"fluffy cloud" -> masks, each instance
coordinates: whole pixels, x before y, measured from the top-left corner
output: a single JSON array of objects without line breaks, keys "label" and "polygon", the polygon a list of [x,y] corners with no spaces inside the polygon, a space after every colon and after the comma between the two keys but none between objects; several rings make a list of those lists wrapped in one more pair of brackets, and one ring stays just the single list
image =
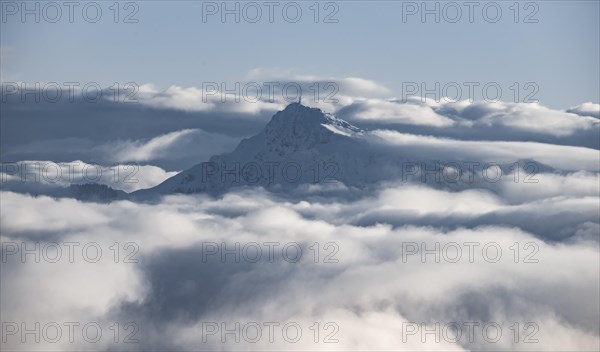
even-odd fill
[{"label": "fluffy cloud", "polygon": [[451,125],[455,122],[447,117],[438,114],[428,106],[416,104],[400,104],[396,102],[371,99],[369,100],[357,101],[342,110],[343,116],[347,116],[356,121],[361,121],[387,123],[394,123],[412,125],[422,125],[438,127],[446,127]]},{"label": "fluffy cloud", "polygon": [[591,116],[600,119],[600,104],[589,102],[587,102],[570,108],[566,111],[569,112],[574,113],[583,116]]},{"label": "fluffy cloud", "polygon": [[[555,110],[548,108],[536,103],[513,103],[497,102],[493,103],[461,101],[456,102],[436,101],[411,97],[405,101],[377,99],[361,100],[355,100],[350,104],[342,107],[339,111],[340,117],[359,123],[369,122],[373,124],[393,124],[451,128],[456,129],[456,133],[479,135],[488,130],[495,130],[497,139],[511,139],[518,135],[522,139],[544,136],[551,136],[557,138],[562,138],[589,131],[597,133],[600,128],[600,121],[589,116],[595,116],[593,112],[597,108],[597,104],[586,103],[567,111]],[[438,135],[439,130],[432,129],[427,131]]]},{"label": "fluffy cloud", "polygon": [[[398,148],[408,155],[416,155],[422,159],[455,160],[482,162],[509,163],[527,159],[531,159],[554,168],[565,170],[581,170],[598,171],[600,167],[598,160],[598,151],[590,148],[530,142],[482,141],[469,141],[401,133],[396,131],[388,130],[373,130],[368,136],[373,142]],[[570,155],[566,159],[564,155]]]},{"label": "fluffy cloud", "polygon": [[[498,183],[489,189],[439,190],[420,185],[390,185],[355,200],[336,201],[315,195],[299,200],[258,190],[245,190],[216,199],[205,196],[169,196],[154,204],[136,204],[124,200],[107,205],[29,196],[3,191],[1,224],[3,243],[27,243],[28,248],[34,248],[34,242],[78,242],[74,264],[63,259],[58,263],[34,262],[31,254],[24,264],[18,254],[10,254],[3,248],[2,278],[12,283],[2,287],[3,321],[97,321],[107,332],[111,321],[139,323],[138,344],[112,343],[112,335],[91,347],[105,349],[286,350],[487,350],[510,349],[551,350],[557,349],[597,350],[600,339],[598,335],[598,271],[599,235],[597,174],[579,173],[570,175],[540,175],[541,186],[550,186],[546,193],[536,194],[537,185]],[[495,343],[487,341],[478,327],[471,343],[464,337],[456,344],[440,332],[438,343],[434,333],[421,337],[421,328],[435,329],[451,323],[498,323],[504,335]],[[263,336],[256,344],[245,341],[255,333],[239,331],[240,341],[236,343],[233,333],[222,342],[220,332],[207,336],[207,323],[234,329],[235,323],[263,325]],[[561,223],[573,233],[584,231],[581,225],[587,223],[587,236],[572,235],[567,241],[555,233],[566,229],[548,227],[539,232],[524,230],[542,214],[555,218],[562,215]],[[81,248],[92,240],[105,251],[101,260],[93,264],[82,259]],[[291,321],[303,329],[302,339],[295,343],[284,340],[280,327]],[[121,262],[133,250],[121,248],[119,263],[114,262],[113,244],[135,243],[137,264]],[[298,243],[303,253],[299,261],[288,262],[281,251],[284,244]],[[74,345],[63,339],[55,347],[68,350],[90,348],[90,344],[77,337]],[[47,343],[27,345],[9,335],[10,349],[43,348]],[[224,243],[231,254],[208,252],[206,245]],[[252,243],[262,248],[262,258],[255,263],[255,246],[245,253],[241,248]],[[272,343],[267,336],[266,322],[279,323]],[[43,303],[32,296],[40,286],[47,290]],[[264,243],[279,243],[271,261]],[[516,344],[511,326],[518,321],[520,334]],[[569,210],[586,216],[569,223]],[[319,343],[313,341],[314,322],[319,322]],[[523,336],[532,333],[536,343],[523,343]],[[471,255],[464,243],[477,243]],[[406,334],[408,326],[418,328],[416,335]],[[323,343],[325,336],[333,337],[336,343]],[[582,181],[582,185],[568,181],[569,176]],[[501,218],[517,220],[508,226]],[[295,259],[295,247],[286,252]],[[34,221],[24,214],[39,214]],[[496,247],[503,252],[496,262]],[[66,282],[78,282],[77,290]],[[375,217],[377,221],[365,223],[365,219]]]},{"label": "fluffy cloud", "polygon": [[107,185],[114,189],[130,192],[155,186],[178,172],[169,172],[155,166],[149,165],[127,164],[119,164],[112,166],[106,166],[79,161],[57,163],[50,161],[25,161],[1,164],[0,178],[3,188],[19,192],[51,194],[53,190],[67,187],[72,184],[78,184],[95,183]]},{"label": "fluffy cloud", "polygon": [[84,158],[102,164],[137,163],[149,163],[165,168],[178,170],[189,167],[214,155],[230,151],[239,143],[239,139],[219,133],[210,133],[200,129],[183,129],[148,138],[132,139],[116,139],[99,142],[95,142],[81,138],[70,138],[39,141],[18,146],[4,153],[3,158],[10,160],[16,157],[26,157],[32,154],[39,156],[56,157],[54,160],[66,162],[72,157],[77,158]]},{"label": "fluffy cloud", "polygon": [[239,141],[231,137],[219,134],[210,133],[197,129],[186,129],[168,133],[146,140],[120,141],[109,142],[102,146],[98,147],[104,155],[110,155],[115,162],[159,162],[166,159],[173,159],[186,160],[190,166],[199,161],[207,159],[214,154],[223,153],[231,150],[236,146]]},{"label": "fluffy cloud", "polygon": [[[327,77],[312,75],[304,75],[295,73],[290,70],[273,69],[261,68],[257,68],[250,71],[247,76],[247,81],[257,81],[288,82],[292,82],[308,85],[317,83],[322,84],[330,82],[335,83],[338,89],[338,95],[361,97],[379,97],[389,95],[391,91],[387,87],[372,80],[358,77]],[[311,91],[309,88],[303,91]]]},{"label": "fluffy cloud", "polygon": [[168,149],[174,145],[177,141],[188,137],[198,130],[187,129],[170,133],[153,138],[145,143],[142,143],[138,141],[125,146],[115,146],[117,160],[122,161],[147,161],[162,156],[168,155]]},{"label": "fluffy cloud", "polygon": [[[256,114],[264,110],[271,111],[275,111],[283,107],[281,99],[277,103],[273,102],[258,100],[254,101],[254,95],[250,93],[244,94],[240,83],[240,88],[236,94],[224,95],[224,103],[222,99],[221,88],[221,82],[216,82],[216,88],[207,89],[192,87],[186,87],[172,86],[162,90],[150,84],[140,85],[139,103],[156,108],[164,108],[188,111],[213,111],[217,110],[226,112],[230,112],[252,114]],[[235,82],[225,88],[235,91]]]},{"label": "fluffy cloud", "polygon": [[474,123],[489,126],[502,126],[537,133],[549,134],[560,137],[570,135],[579,130],[596,129],[600,126],[600,122],[595,119],[565,112],[550,109],[535,103],[478,103],[462,109],[462,114],[467,115],[472,111],[476,111],[477,117]]},{"label": "fluffy cloud", "polygon": [[[257,69],[251,71],[239,85],[236,103],[234,94],[222,94],[222,83],[229,90],[236,90],[236,83],[217,82],[210,92],[194,87],[170,87],[162,91],[151,85],[141,86],[141,103],[148,106],[188,111],[214,111],[246,113],[252,116],[263,113],[268,114],[280,109],[297,98],[295,87],[301,87],[306,104],[331,112],[336,112],[340,117],[357,124],[372,125],[389,125],[399,129],[403,126],[422,127],[427,133],[484,136],[495,139],[546,141],[550,138],[568,141],[575,144],[584,137],[586,144],[598,145],[597,138],[590,140],[600,129],[598,118],[598,104],[586,103],[563,111],[548,108],[537,103],[523,103],[464,101],[451,102],[444,100],[437,101],[427,98],[409,97],[405,102],[392,98],[393,93],[387,88],[373,81],[357,77],[324,77],[294,74],[292,71]],[[259,99],[253,100],[255,90],[262,92]],[[293,83],[294,89],[283,89]],[[265,86],[268,82],[272,87]]]},{"label": "fluffy cloud", "polygon": [[304,102],[308,105],[318,107],[328,111],[334,111],[343,106],[350,104],[357,99],[384,97],[390,95],[390,90],[384,86],[374,81],[358,77],[325,77],[310,75],[295,74],[290,71],[258,68],[250,71],[244,80],[236,82],[203,82],[202,87],[186,87],[172,86],[165,89],[161,89],[151,84],[141,85],[139,91],[139,102],[143,105],[155,108],[163,108],[193,112],[208,112],[213,111],[249,114],[252,119],[262,112],[271,113],[282,109],[289,103],[298,100],[301,91]]}]

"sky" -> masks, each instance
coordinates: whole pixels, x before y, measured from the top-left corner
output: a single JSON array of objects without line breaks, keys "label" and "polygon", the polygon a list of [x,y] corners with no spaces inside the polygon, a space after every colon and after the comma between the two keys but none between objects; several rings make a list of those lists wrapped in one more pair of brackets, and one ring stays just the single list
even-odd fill
[{"label": "sky", "polygon": [[[74,10],[73,23],[69,22],[67,6],[60,5],[62,16],[54,23],[49,23],[55,16],[55,8],[44,9],[44,3],[40,3],[40,23],[35,23],[35,15],[27,15],[22,22],[20,9],[13,11],[14,2],[2,1],[2,19],[0,37],[2,52],[2,82],[97,82],[105,87],[117,83],[135,82],[139,85],[150,83],[164,89],[170,86],[201,87],[203,82],[236,82],[247,80],[253,69],[279,69],[283,74],[312,75],[323,77],[359,77],[375,81],[390,89],[390,97],[402,96],[404,82],[426,83],[429,88],[451,82],[479,82],[482,86],[488,82],[498,82],[502,89],[502,100],[514,100],[510,86],[517,82],[522,96],[533,91],[523,86],[529,82],[536,83],[535,98],[548,107],[567,108],[585,102],[597,102],[599,94],[600,30],[597,17],[600,10],[598,1],[554,1],[520,2],[516,8],[513,1],[481,2],[473,8],[472,23],[469,18],[469,7],[462,1],[451,7],[439,2],[439,23],[435,22],[435,14],[426,15],[424,24],[421,20],[421,2],[381,1],[357,1],[321,2],[316,24],[314,2],[308,1],[296,2],[303,13],[294,24],[295,8],[288,6],[285,15],[283,2],[273,9],[273,24],[269,20],[269,8],[257,1],[263,15],[253,24],[255,7],[238,2],[240,21],[236,24],[234,15],[229,15],[221,22],[221,8],[211,15],[213,2],[189,1],[137,1],[132,5],[122,1],[115,24],[116,11],[112,2],[98,2],[102,14],[95,23],[89,23],[82,13],[83,3]],[[87,9],[88,19],[94,20],[94,7]],[[482,93],[479,87],[473,94],[481,100]],[[497,7],[502,12],[493,24]],[[435,1],[424,5],[434,10]],[[234,9],[237,2],[228,2],[229,8]],[[456,7],[460,8],[461,16],[456,18]],[[469,93],[464,89],[463,98]]]}]

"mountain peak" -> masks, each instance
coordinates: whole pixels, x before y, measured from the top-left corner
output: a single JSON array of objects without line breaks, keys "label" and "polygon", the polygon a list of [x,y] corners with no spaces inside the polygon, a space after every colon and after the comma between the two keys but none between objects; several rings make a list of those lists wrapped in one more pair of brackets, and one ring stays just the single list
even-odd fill
[{"label": "mountain peak", "polygon": [[303,117],[303,120],[314,121],[326,122],[326,116],[321,110],[317,108],[312,108],[295,102],[286,106],[283,110],[278,112],[273,116],[272,121],[277,120],[293,120],[299,117]]},{"label": "mountain peak", "polygon": [[363,131],[345,121],[338,119],[332,115],[324,113],[319,108],[312,108],[296,103],[292,103],[283,110],[276,113],[271,120],[266,126],[263,132],[266,137],[266,144],[269,150],[274,151],[278,154],[282,155],[301,150],[308,150],[320,144],[329,143],[333,135],[339,135],[345,137],[353,137],[363,133]]},{"label": "mountain peak", "polygon": [[[327,176],[329,180],[353,183],[349,179],[363,172],[368,158],[361,156],[366,153],[361,136],[364,132],[351,124],[319,109],[308,107],[299,103],[291,103],[283,110],[276,113],[265,127],[259,134],[243,140],[232,152],[211,157],[209,161],[211,171],[209,176],[207,163],[201,163],[172,177],[154,188],[137,192],[137,194],[166,193],[191,193],[198,192],[221,193],[233,187],[245,184],[269,187],[277,184],[286,187],[292,187],[300,183],[313,183]],[[300,177],[291,182],[280,168],[272,177],[261,170],[259,179],[251,182],[238,175],[245,175],[247,165],[263,166],[274,163],[281,166],[293,163],[300,168]],[[224,170],[236,170],[236,181],[226,174],[220,174]],[[320,170],[327,165],[335,170]]]},{"label": "mountain peak", "polygon": [[328,113],[324,113],[321,109],[308,107],[299,103],[291,103],[283,110],[276,113],[267,125],[265,129],[267,132],[280,129],[289,130],[289,128],[296,129],[316,129],[318,130],[327,129],[333,132],[337,130],[345,135],[356,133],[363,133],[363,131],[357,127]]}]

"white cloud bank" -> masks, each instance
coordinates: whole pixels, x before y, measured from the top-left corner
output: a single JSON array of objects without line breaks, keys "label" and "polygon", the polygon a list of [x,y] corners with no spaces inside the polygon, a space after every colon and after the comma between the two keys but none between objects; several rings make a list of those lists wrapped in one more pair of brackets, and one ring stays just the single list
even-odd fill
[{"label": "white cloud bank", "polygon": [[[242,82],[208,82],[217,86],[195,87],[172,87],[162,90],[150,84],[140,87],[140,104],[147,106],[195,112],[239,113],[248,115],[251,119],[283,109],[289,103],[297,100],[296,87],[300,87],[304,94],[303,102],[307,105],[338,114],[342,118],[356,124],[387,125],[402,130],[402,126],[427,128],[429,133],[451,132],[458,135],[465,134],[493,136],[494,140],[538,140],[551,137],[560,140],[564,139],[576,144],[578,136],[583,135],[588,146],[600,143],[592,137],[600,131],[600,105],[588,102],[565,110],[552,109],[537,103],[490,102],[465,100],[453,102],[442,99],[436,101],[430,98],[409,97],[404,101],[394,98],[391,90],[378,82],[358,77],[326,77],[296,74],[288,70],[255,69],[251,71]],[[235,92],[236,83],[240,85],[237,94],[223,93],[224,89]],[[254,99],[254,90],[261,91],[260,98]],[[291,90],[283,88],[290,84],[294,85]]]},{"label": "white cloud bank", "polygon": [[[32,249],[35,242],[96,242],[105,252],[97,264],[84,261],[77,247],[74,264],[67,261],[65,252],[60,263],[21,261],[19,254],[9,255],[2,267],[2,278],[12,284],[2,286],[3,321],[95,321],[108,330],[109,322],[138,322],[137,344],[112,343],[112,335],[93,345],[77,337],[73,345],[64,339],[51,347],[66,350],[96,349],[135,350],[161,349],[206,350],[475,350],[597,350],[600,344],[598,313],[599,239],[597,174],[579,173],[565,176],[539,176],[549,190],[541,194],[511,182],[498,184],[498,194],[482,188],[455,192],[414,185],[391,186],[355,201],[289,200],[256,189],[228,194],[218,200],[203,196],[169,196],[155,204],[137,204],[125,200],[106,205],[2,192],[2,242],[26,243]],[[266,334],[256,343],[210,335],[202,342],[207,322],[226,322],[228,328],[253,322],[299,323],[304,333],[296,344],[284,340],[279,329],[270,343]],[[434,329],[452,323],[498,323],[504,335],[496,342],[488,342],[479,328],[470,343],[464,335],[457,344],[442,335],[405,335],[407,323]],[[252,243],[262,246],[263,258],[254,264],[248,261],[255,251],[245,253],[237,263],[234,255],[208,257],[203,243],[223,243],[230,249]],[[553,227],[529,232],[531,222],[545,223],[558,216],[573,235],[567,240],[553,240]],[[282,260],[281,245],[296,242],[304,249],[300,261],[293,263]],[[133,250],[121,248],[119,264],[114,262],[113,243],[135,243],[137,264],[121,262]],[[15,350],[48,349],[49,343],[25,344],[11,335],[5,347]],[[268,261],[266,242],[279,242],[273,261]],[[313,342],[314,322],[320,323],[318,343]],[[429,249],[431,253],[412,252],[412,244]],[[517,343],[510,327],[520,323]],[[471,257],[465,243],[477,243]],[[472,221],[466,225],[455,226],[460,218]],[[533,332],[534,344],[522,341]],[[503,219],[518,219],[516,224],[503,224]],[[587,236],[577,236],[587,222]],[[503,252],[497,261],[493,260],[496,248]],[[336,343],[322,342],[331,333]],[[373,223],[360,225],[365,219],[377,217]],[[568,221],[576,213],[586,218]],[[317,242],[319,250],[316,264],[314,247]],[[36,299],[42,287],[44,300]],[[488,253],[481,250],[486,246],[494,246]],[[456,245],[463,253],[457,258]],[[435,251],[436,243],[445,250]],[[326,257],[338,262],[325,263]]]},{"label": "white cloud bank", "polygon": [[49,191],[55,188],[64,188],[74,184],[98,183],[109,186],[114,189],[128,192],[153,187],[178,173],[173,171],[169,172],[152,165],[126,164],[119,164],[112,166],[108,166],[92,163],[87,163],[80,160],[56,163],[51,161],[41,161],[32,160],[1,164],[0,180],[4,189],[9,189],[21,192],[28,192],[34,194],[38,192],[45,194],[44,190]]}]

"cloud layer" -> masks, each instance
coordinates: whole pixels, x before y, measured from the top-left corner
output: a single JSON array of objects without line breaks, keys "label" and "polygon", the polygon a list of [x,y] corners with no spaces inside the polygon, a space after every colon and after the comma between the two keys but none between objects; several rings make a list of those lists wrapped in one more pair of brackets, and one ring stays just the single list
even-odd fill
[{"label": "cloud layer", "polygon": [[[80,243],[70,264],[64,251],[59,263],[34,262],[32,254],[23,263],[19,254],[3,253],[2,277],[13,284],[1,286],[4,321],[91,321],[106,325],[112,321],[139,323],[138,344],[115,343],[107,338],[92,347],[104,349],[285,350],[305,349],[330,350],[495,350],[502,349],[541,350],[571,349],[598,350],[598,296],[599,190],[597,174],[579,173],[565,176],[539,175],[540,185],[500,183],[489,189],[446,191],[415,184],[389,185],[368,196],[351,201],[328,200],[305,194],[304,200],[285,200],[289,197],[251,189],[217,199],[200,196],[170,196],[152,205],[122,201],[106,205],[2,192],[2,239],[4,243],[24,243],[32,249],[35,242]],[[257,342],[245,341],[254,334],[240,332],[240,343],[231,335],[222,342],[220,332],[207,336],[208,326],[215,322],[229,325],[270,322],[299,324],[304,332],[300,341],[293,343],[276,334],[272,343],[265,336]],[[406,334],[409,324],[435,329],[453,322],[501,325],[504,336],[493,344],[479,329],[471,342],[463,337],[457,344],[443,334],[437,343],[434,335]],[[104,252],[103,258],[94,264],[84,260],[79,248],[93,240]],[[535,343],[514,342],[510,325],[533,323],[523,334],[534,332]],[[335,322],[315,344],[310,326]],[[70,351],[91,346],[81,338],[74,345],[64,341],[57,345]],[[133,243],[136,249],[123,249],[116,264],[111,245]],[[48,292],[38,305],[32,295],[41,286]],[[10,348],[31,348],[37,345],[15,343],[12,335]],[[335,343],[324,344],[323,336],[334,331]],[[125,255],[133,253],[138,263],[123,263]],[[277,243],[271,261],[266,243]],[[558,217],[561,226],[544,225]],[[263,256],[256,261],[257,245]],[[280,250],[288,244],[287,256]],[[299,260],[295,248],[303,250]],[[64,280],[78,283],[76,288]],[[534,190],[543,186],[543,194]]]}]

